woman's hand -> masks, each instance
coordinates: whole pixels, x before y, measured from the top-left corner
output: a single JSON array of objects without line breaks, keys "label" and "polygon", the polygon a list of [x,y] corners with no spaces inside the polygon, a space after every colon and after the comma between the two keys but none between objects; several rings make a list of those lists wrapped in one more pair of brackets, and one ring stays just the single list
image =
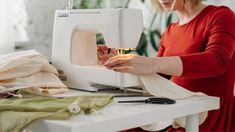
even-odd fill
[{"label": "woman's hand", "polygon": [[107,60],[104,64],[104,66],[115,71],[120,72],[130,73],[140,75],[146,75],[156,73],[158,68],[157,61],[157,59],[155,58],[146,57],[134,55],[135,54],[127,54],[125,55],[118,55],[111,58]]},{"label": "woman's hand", "polygon": [[117,55],[117,53],[115,49],[111,48],[109,48],[105,45],[101,45],[97,46],[97,52],[99,64],[103,64],[102,65],[106,62],[106,60]]}]

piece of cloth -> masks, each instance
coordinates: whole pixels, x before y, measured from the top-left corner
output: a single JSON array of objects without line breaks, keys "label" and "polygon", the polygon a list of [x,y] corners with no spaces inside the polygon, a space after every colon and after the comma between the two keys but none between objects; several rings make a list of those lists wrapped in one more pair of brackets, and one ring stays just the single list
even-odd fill
[{"label": "piece of cloth", "polygon": [[46,58],[38,52],[34,50],[29,50],[27,51],[22,51],[9,54],[3,55],[0,56],[0,89],[0,93],[17,90],[27,88],[33,88],[35,93],[36,92],[49,95],[57,93],[66,92],[68,91],[68,89],[62,82],[58,77],[58,75],[57,71],[53,66],[49,64]]},{"label": "piece of cloth", "polygon": [[[157,97],[165,97],[177,100],[178,99],[182,99],[191,98],[195,97],[206,96],[205,94],[199,92],[195,93],[188,90],[163,77],[157,74],[151,74],[153,75],[141,76],[140,77],[140,78],[142,82],[145,89],[151,94]],[[184,129],[186,126],[186,117],[183,117],[179,118],[166,121],[158,122],[144,126],[140,127],[143,129],[149,131],[156,131],[161,130],[171,125],[175,128],[183,127]],[[205,112],[199,114],[199,123],[202,124],[205,120],[207,116],[207,112]]]},{"label": "piece of cloth", "polygon": [[[222,6],[219,7],[215,6],[207,6],[192,20],[188,23],[183,25],[176,23],[171,24],[166,30],[161,39],[159,53],[158,51],[158,56],[180,56],[183,64],[183,76],[173,76],[171,80],[177,84],[193,92],[202,92],[208,95],[220,97],[220,109],[218,110],[210,111],[206,120],[200,127],[199,131],[235,131],[235,98],[233,94],[235,81],[235,25],[235,15],[229,8]],[[178,129],[177,131],[185,131],[182,129]],[[172,129],[173,132],[177,130]]]},{"label": "piece of cloth", "polygon": [[52,119],[68,119],[70,116],[82,113],[89,114],[111,103],[113,99],[113,96],[87,96],[69,97],[61,98],[61,99],[49,97],[45,97],[28,93],[27,91],[20,92],[20,93],[23,97],[23,99],[14,98],[6,99],[1,99],[0,102],[0,132],[18,132],[22,131],[24,127],[36,120],[43,118]]}]

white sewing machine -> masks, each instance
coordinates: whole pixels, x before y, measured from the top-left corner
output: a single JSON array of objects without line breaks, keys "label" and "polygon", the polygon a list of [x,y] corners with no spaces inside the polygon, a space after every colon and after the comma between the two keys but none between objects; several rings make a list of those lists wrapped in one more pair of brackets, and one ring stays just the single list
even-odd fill
[{"label": "white sewing machine", "polygon": [[96,91],[99,89],[90,85],[98,84],[123,88],[128,87],[140,86],[140,82],[138,77],[134,75],[128,74],[119,73],[109,70],[98,64],[97,55],[96,35],[101,33],[104,37],[105,42],[108,47],[119,48],[136,48],[140,38],[143,28],[143,18],[141,10],[133,9],[96,9],[74,10],[69,9],[67,10],[57,10],[55,14],[54,31],[53,37],[52,60],[53,65],[58,69],[62,70],[67,77],[66,83],[68,87],[90,91]]}]

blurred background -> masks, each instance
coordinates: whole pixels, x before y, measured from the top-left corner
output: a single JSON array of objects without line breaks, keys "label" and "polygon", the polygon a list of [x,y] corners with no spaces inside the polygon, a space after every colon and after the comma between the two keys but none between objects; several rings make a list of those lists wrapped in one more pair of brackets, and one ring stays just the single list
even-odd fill
[{"label": "blurred background", "polygon": [[[0,0],[0,11],[2,15],[0,18],[0,54],[10,53],[15,51],[31,49],[36,49],[42,53],[50,60],[52,43],[52,38],[54,17],[54,13],[56,9],[61,9],[66,8],[67,4],[67,0]],[[145,28],[141,37],[138,47],[138,53],[142,55],[149,56],[155,56],[158,49],[159,40],[163,31],[164,31],[168,24],[174,21],[178,21],[175,15],[169,12],[163,13],[159,13],[154,10],[151,3],[151,0],[74,0],[74,8],[80,9],[95,8],[113,8],[117,7],[130,8],[137,8],[143,10],[144,18],[144,24]],[[235,11],[235,0],[207,0],[203,2],[207,4],[220,5],[225,5],[229,7]]]}]

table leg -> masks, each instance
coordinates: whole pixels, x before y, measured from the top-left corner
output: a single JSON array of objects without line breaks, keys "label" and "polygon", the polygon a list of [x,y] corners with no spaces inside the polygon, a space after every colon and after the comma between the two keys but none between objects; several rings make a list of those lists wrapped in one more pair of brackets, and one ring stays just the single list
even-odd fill
[{"label": "table leg", "polygon": [[199,114],[194,114],[192,115],[186,116],[186,132],[199,132]]}]

